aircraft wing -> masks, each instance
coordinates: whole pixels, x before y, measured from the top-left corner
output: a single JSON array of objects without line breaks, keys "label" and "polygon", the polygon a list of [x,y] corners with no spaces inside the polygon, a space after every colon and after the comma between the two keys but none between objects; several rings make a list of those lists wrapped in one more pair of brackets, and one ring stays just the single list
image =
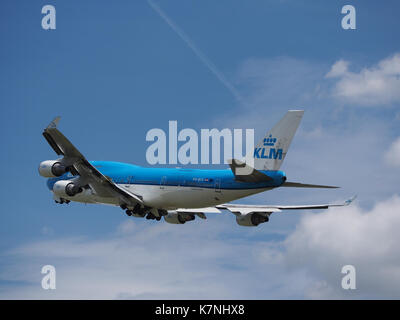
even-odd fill
[{"label": "aircraft wing", "polygon": [[221,213],[220,209],[221,210],[227,210],[237,216],[241,216],[246,215],[252,213],[257,213],[263,216],[267,217],[271,214],[276,212],[280,212],[283,210],[294,210],[317,209],[326,209],[330,207],[334,207],[347,206],[351,204],[357,196],[355,196],[347,200],[342,203],[330,204],[306,205],[253,205],[229,204],[223,204],[212,207],[192,209],[181,208],[174,210],[181,215],[196,215],[202,219],[206,219],[206,213]]},{"label": "aircraft wing", "polygon": [[283,210],[294,210],[317,209],[327,209],[330,207],[334,207],[347,206],[351,204],[357,196],[355,196],[347,200],[342,203],[336,204],[330,204],[308,205],[287,205],[289,206],[281,205],[252,205],[230,204],[224,204],[215,206],[218,209],[225,209],[231,212],[236,215],[244,215],[250,213],[258,213],[264,215],[268,215],[275,212],[280,212]]},{"label": "aircraft wing", "polygon": [[126,204],[130,205],[143,204],[141,197],[130,192],[120,187],[109,178],[104,175],[93,166],[86,159],[78,150],[56,127],[61,117],[56,117],[44,131],[43,135],[49,144],[58,155],[62,155],[64,157],[61,161],[71,168],[70,170],[72,174],[79,177],[79,184],[83,186],[88,184],[96,193],[102,196],[107,196],[116,197],[120,199],[121,204]]},{"label": "aircraft wing", "polygon": [[206,213],[221,213],[221,212],[218,208],[214,207],[208,207],[206,208],[189,209],[181,208],[176,210],[179,214],[184,215],[196,215],[201,218],[204,219],[206,219]]}]

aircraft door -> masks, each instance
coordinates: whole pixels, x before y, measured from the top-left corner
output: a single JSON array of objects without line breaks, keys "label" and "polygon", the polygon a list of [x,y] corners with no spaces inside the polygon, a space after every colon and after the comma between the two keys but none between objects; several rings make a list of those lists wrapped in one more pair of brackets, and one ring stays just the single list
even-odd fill
[{"label": "aircraft door", "polygon": [[221,181],[220,179],[216,179],[215,182],[215,192],[220,193],[221,191]]},{"label": "aircraft door", "polygon": [[165,176],[163,176],[160,183],[160,189],[164,189],[167,182],[167,177]]}]

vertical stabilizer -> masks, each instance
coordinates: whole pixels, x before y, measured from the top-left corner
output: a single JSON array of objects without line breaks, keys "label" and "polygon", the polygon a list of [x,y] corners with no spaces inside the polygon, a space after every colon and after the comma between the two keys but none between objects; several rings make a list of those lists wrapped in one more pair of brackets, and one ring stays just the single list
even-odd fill
[{"label": "vertical stabilizer", "polygon": [[256,146],[254,150],[254,168],[258,170],[279,170],[284,160],[290,145],[304,113],[304,110],[289,110],[286,114],[267,134]]}]

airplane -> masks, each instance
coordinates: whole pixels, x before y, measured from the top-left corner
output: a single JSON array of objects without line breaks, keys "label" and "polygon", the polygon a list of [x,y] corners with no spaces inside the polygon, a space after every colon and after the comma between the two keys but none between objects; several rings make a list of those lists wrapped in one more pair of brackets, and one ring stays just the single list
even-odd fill
[{"label": "airplane", "polygon": [[[61,204],[73,201],[83,203],[116,205],[125,211],[128,216],[145,218],[159,221],[163,217],[166,222],[174,224],[183,224],[196,218],[206,219],[206,214],[228,211],[235,215],[237,224],[241,226],[257,226],[268,221],[271,214],[287,210],[322,209],[349,205],[355,197],[339,204],[299,205],[250,205],[232,204],[228,202],[281,187],[317,188],[338,188],[333,186],[298,183],[287,181],[286,173],[280,169],[296,131],[303,116],[304,110],[289,110],[285,115],[254,148],[252,166],[235,159],[229,162],[230,168],[220,170],[146,167],[126,163],[107,161],[88,161],[78,150],[57,128],[60,117],[56,117],[43,131],[43,135],[60,159],[42,161],[39,166],[39,174],[47,178],[47,186],[53,194],[55,202]],[[237,169],[246,166],[250,173],[239,175]]]}]

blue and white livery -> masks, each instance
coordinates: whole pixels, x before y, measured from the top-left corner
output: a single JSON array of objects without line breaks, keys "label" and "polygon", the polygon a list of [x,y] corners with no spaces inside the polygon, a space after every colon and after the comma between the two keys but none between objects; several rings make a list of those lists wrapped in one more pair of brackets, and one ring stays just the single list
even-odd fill
[{"label": "blue and white livery", "polygon": [[[57,128],[59,117],[53,120],[42,134],[60,159],[43,161],[39,166],[40,175],[47,178],[47,186],[52,191],[54,199],[57,203],[67,203],[74,201],[84,203],[119,205],[129,216],[160,220],[163,216],[168,223],[181,224],[193,220],[197,217],[205,219],[207,213],[218,213],[226,209],[234,214],[239,225],[246,226],[256,226],[269,220],[271,214],[283,210],[306,209],[325,209],[332,206],[350,205],[351,199],[341,204],[333,204],[290,206],[247,205],[229,204],[229,202],[258,193],[281,187],[326,188],[337,188],[332,186],[312,185],[286,181],[286,173],[279,170],[303,115],[303,110],[290,110],[281,120],[254,148],[252,166],[237,160],[231,161],[230,169],[220,170],[187,169],[177,168],[152,168],[117,162],[103,161],[88,161]],[[237,173],[244,168],[248,169],[244,175]]]}]

